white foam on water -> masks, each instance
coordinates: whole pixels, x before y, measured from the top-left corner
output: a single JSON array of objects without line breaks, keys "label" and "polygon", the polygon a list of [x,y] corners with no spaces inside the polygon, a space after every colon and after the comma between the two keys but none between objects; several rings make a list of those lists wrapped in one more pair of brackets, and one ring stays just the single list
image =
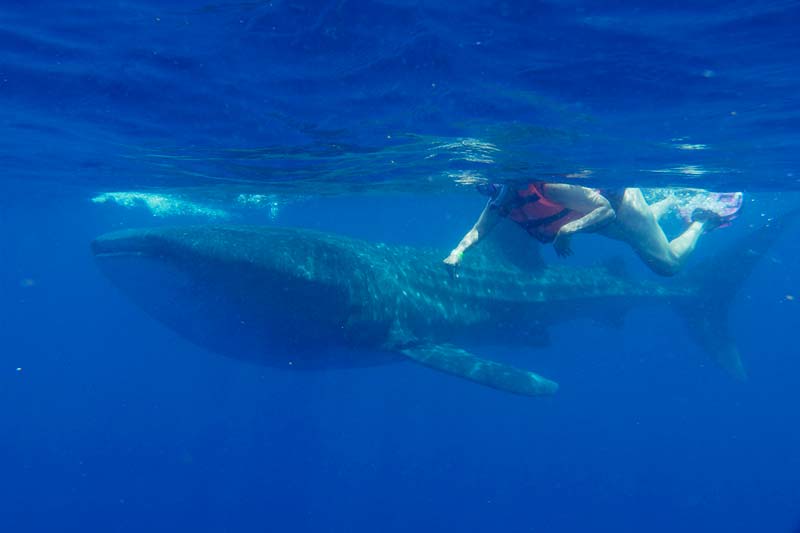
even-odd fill
[{"label": "white foam on water", "polygon": [[663,169],[645,169],[645,171],[654,173],[677,174],[688,176],[701,176],[715,171],[708,170],[696,165],[684,165],[681,166]]},{"label": "white foam on water", "polygon": [[427,157],[431,157],[441,154],[449,154],[456,159],[461,159],[466,161],[490,164],[495,162],[492,154],[501,151],[498,147],[491,143],[472,138],[463,138],[450,142],[440,142],[429,149],[434,153]]},{"label": "white foam on water", "polygon": [[683,143],[674,145],[677,149],[684,150],[694,151],[701,150],[706,150],[709,148],[708,145],[702,144],[696,144]]},{"label": "white foam on water", "polygon": [[473,185],[485,182],[483,175],[479,172],[468,170],[456,171],[447,172],[445,175],[459,185]]},{"label": "white foam on water", "polygon": [[130,192],[107,192],[96,196],[90,200],[97,204],[113,203],[126,208],[146,207],[155,217],[182,216],[197,216],[209,218],[229,218],[230,214],[224,210],[207,206],[171,195],[162,193]]}]

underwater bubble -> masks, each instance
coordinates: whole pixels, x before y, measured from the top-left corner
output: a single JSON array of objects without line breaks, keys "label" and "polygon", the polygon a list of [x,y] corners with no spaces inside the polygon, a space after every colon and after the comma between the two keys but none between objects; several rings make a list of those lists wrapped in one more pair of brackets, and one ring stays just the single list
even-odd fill
[{"label": "underwater bubble", "polygon": [[150,193],[131,191],[111,192],[103,193],[92,198],[91,202],[99,204],[112,203],[127,208],[144,207],[148,209],[153,216],[160,217],[183,215],[200,216],[211,218],[228,218],[229,214],[224,210],[213,208],[194,202],[188,201],[172,195],[161,193]]}]

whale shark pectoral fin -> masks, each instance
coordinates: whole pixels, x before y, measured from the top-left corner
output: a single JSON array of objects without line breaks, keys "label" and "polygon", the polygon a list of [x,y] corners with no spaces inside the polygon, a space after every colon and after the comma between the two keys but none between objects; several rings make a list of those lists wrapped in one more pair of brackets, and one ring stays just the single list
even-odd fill
[{"label": "whale shark pectoral fin", "polygon": [[553,395],[558,389],[558,384],[534,373],[490,360],[479,358],[464,350],[446,345],[423,345],[414,347],[400,349],[399,352],[420,364],[500,390],[527,396],[534,396]]}]

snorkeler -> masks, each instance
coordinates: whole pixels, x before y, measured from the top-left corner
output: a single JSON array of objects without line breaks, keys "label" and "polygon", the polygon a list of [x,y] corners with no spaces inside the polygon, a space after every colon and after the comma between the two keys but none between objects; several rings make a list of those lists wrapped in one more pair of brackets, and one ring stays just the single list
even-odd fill
[{"label": "snorkeler", "polygon": [[534,182],[521,189],[508,185],[486,185],[479,190],[491,197],[476,223],[444,261],[448,266],[457,267],[465,251],[487,235],[502,218],[510,218],[540,242],[552,243],[557,254],[562,257],[572,255],[571,236],[580,232],[593,232],[628,243],[653,272],[663,276],[676,275],[694,249],[701,235],[728,223],[737,215],[742,203],[742,193],[734,193],[715,195],[721,209],[696,208],[686,216],[689,227],[679,236],[669,242],[658,221],[677,203],[673,195],[649,206],[638,187],[603,191],[580,186],[552,183]]}]

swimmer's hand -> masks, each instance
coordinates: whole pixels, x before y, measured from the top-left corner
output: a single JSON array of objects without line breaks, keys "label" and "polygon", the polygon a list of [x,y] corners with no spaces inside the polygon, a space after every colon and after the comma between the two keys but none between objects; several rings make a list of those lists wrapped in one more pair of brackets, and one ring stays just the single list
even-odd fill
[{"label": "swimmer's hand", "polygon": [[571,247],[571,233],[559,230],[553,243],[554,248],[556,252],[559,257],[567,257],[573,254]]},{"label": "swimmer's hand", "polygon": [[457,278],[457,269],[463,257],[463,252],[456,249],[451,252],[449,256],[443,260],[452,278]]}]

